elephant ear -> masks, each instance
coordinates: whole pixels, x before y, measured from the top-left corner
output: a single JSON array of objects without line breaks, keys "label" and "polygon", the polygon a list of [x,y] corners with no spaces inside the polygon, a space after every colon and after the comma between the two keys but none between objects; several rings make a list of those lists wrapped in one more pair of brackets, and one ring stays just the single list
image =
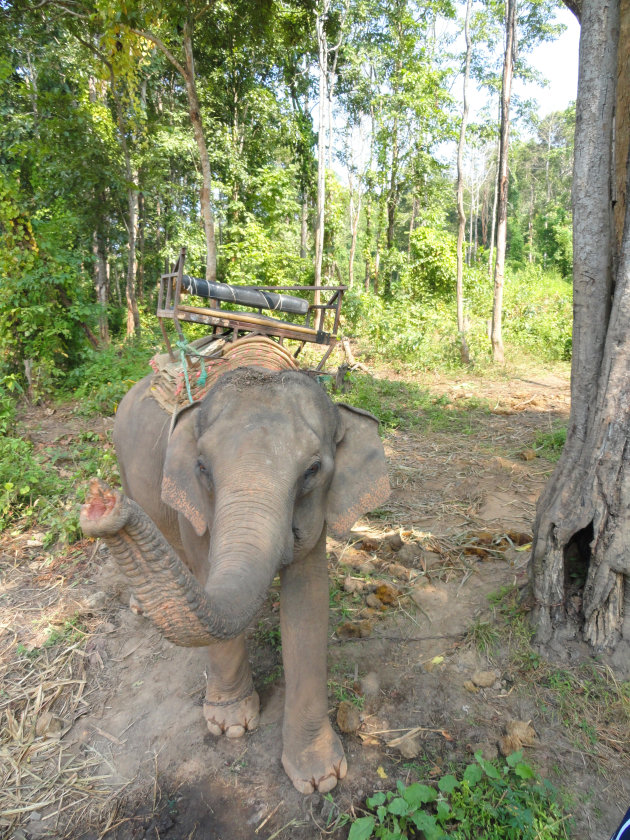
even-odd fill
[{"label": "elephant ear", "polygon": [[328,495],[327,520],[329,531],[338,538],[344,538],[361,515],[383,503],[390,496],[390,487],[384,451],[378,432],[378,420],[371,414],[344,404],[338,404],[340,424],[335,460],[335,471]]},{"label": "elephant ear", "polygon": [[202,536],[208,525],[203,511],[205,506],[201,487],[195,471],[195,465],[197,457],[197,441],[194,422],[197,403],[183,410],[178,417],[169,440],[164,467],[161,491],[161,498],[163,502],[183,515],[189,520],[198,536]]}]

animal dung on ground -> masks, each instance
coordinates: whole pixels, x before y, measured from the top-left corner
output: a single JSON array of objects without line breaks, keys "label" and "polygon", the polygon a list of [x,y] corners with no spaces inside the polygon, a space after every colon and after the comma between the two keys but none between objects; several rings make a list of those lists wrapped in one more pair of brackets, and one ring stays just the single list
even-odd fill
[{"label": "animal dung on ground", "polygon": [[384,610],[385,606],[376,594],[371,593],[366,596],[366,602],[367,606],[376,610]]},{"label": "animal dung on ground", "polygon": [[356,547],[364,551],[372,553],[378,551],[381,546],[381,542],[379,539],[369,536],[364,536],[360,542],[356,544]]},{"label": "animal dung on ground", "polygon": [[384,604],[388,606],[397,604],[398,599],[401,593],[397,588],[387,583],[383,582],[378,585],[374,591],[374,595]]},{"label": "animal dung on ground", "polygon": [[417,757],[422,749],[418,735],[410,733],[399,741],[396,746],[397,749],[404,758],[411,759]]},{"label": "animal dung on ground", "polygon": [[489,688],[494,685],[498,678],[497,673],[493,670],[476,670],[472,676],[472,683],[479,688]]},{"label": "animal dung on ground", "polygon": [[528,722],[516,720],[512,720],[507,723],[505,727],[507,733],[499,739],[499,749],[502,755],[506,756],[518,751],[525,747],[530,747],[535,745],[536,739],[536,734],[534,730]]},{"label": "animal dung on ground", "polygon": [[387,544],[391,551],[398,552],[404,546],[404,542],[402,538],[398,532],[395,532],[387,537],[386,540]]},{"label": "animal dung on ground", "polygon": [[359,711],[353,703],[346,700],[340,702],[337,712],[337,724],[340,730],[345,733],[354,733],[359,729],[361,722]]},{"label": "animal dung on ground", "polygon": [[410,570],[406,567],[399,563],[392,563],[387,566],[387,573],[393,577],[405,581],[409,581],[411,576]]},{"label": "animal dung on ground", "polygon": [[521,742],[523,746],[531,746],[535,743],[537,735],[535,731],[529,722],[518,720],[511,720],[506,725],[506,733],[510,736],[518,738]]},{"label": "animal dung on ground", "polygon": [[360,594],[364,592],[365,588],[365,584],[362,580],[348,576],[344,580],[343,587],[344,591],[351,594]]},{"label": "animal dung on ground", "polygon": [[366,619],[353,622],[348,621],[338,625],[335,631],[338,637],[343,639],[356,638],[365,638],[371,635],[373,628],[372,622]]}]

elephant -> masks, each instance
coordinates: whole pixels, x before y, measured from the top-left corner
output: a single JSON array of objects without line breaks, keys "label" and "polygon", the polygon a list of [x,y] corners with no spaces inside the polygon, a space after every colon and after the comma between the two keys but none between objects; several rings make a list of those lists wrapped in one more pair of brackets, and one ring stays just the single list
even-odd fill
[{"label": "elephant", "polygon": [[282,736],[282,765],[296,788],[305,794],[330,791],[348,771],[342,745],[328,718],[327,659],[329,592],[326,551],[326,531],[343,538],[361,515],[386,501],[390,490],[383,447],[378,432],[378,421],[368,412],[332,401],[319,383],[302,370],[275,372],[245,366],[224,374],[203,398],[180,411],[175,420],[151,397],[151,376],[136,383],[119,404],[114,426],[114,440],[125,495],[94,483],[80,517],[85,533],[104,536],[114,556],[129,573],[140,608],[175,644],[207,646],[208,663],[204,713],[210,733],[235,738],[256,727],[259,719],[259,697],[254,687],[246,647],[246,630],[258,611],[276,574],[281,580],[280,624],[286,689]]}]

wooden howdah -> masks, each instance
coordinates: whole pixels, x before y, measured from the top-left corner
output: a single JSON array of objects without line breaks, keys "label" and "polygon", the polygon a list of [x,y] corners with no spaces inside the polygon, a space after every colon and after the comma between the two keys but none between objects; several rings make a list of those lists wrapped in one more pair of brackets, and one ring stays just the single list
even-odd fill
[{"label": "wooden howdah", "polygon": [[[220,283],[210,283],[183,273],[187,249],[183,247],[171,271],[162,275],[160,279],[157,315],[169,355],[174,358],[172,347],[165,326],[164,318],[172,320],[181,341],[185,341],[181,322],[199,323],[211,327],[213,334],[220,334],[233,340],[247,334],[268,336],[282,344],[286,338],[297,342],[296,357],[307,342],[323,345],[327,348],[316,368],[321,370],[338,340],[341,306],[346,286],[239,286]],[[217,296],[208,299],[208,306],[197,306],[184,302],[189,295],[201,295],[207,296],[213,294]],[[263,309],[291,316],[292,321],[263,314]],[[314,298],[316,289],[320,291],[320,302],[316,305],[306,298]],[[227,306],[249,307],[245,311],[232,309]]]}]

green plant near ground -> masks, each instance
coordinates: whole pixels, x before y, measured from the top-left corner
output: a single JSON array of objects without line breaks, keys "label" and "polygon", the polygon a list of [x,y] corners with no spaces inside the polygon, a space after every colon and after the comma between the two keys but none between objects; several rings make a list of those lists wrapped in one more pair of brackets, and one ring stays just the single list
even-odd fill
[{"label": "green plant near ground", "polygon": [[630,682],[618,682],[609,669],[597,662],[585,662],[575,669],[559,668],[547,664],[539,669],[536,682],[536,689],[539,700],[549,707],[550,713],[564,724],[572,739],[582,750],[589,751],[603,738],[604,743],[614,742],[623,752],[630,753],[630,738],[627,734],[630,730]]},{"label": "green plant near ground", "polygon": [[559,459],[566,441],[566,427],[559,427],[548,432],[539,432],[536,436],[534,442],[534,446],[540,456],[545,458],[550,461],[555,462]]},{"label": "green plant near ground", "polygon": [[61,627],[51,627],[48,635],[42,646],[45,648],[60,645],[69,646],[81,641],[85,636],[85,632],[81,624],[79,615],[75,615],[72,619],[67,619]]},{"label": "green plant near ground", "polygon": [[281,632],[279,624],[270,624],[268,621],[260,620],[255,635],[257,643],[270,645],[275,650],[281,650]]},{"label": "green plant near ground", "polygon": [[0,436],[0,530],[19,520],[26,527],[36,527],[44,532],[44,545],[48,546],[59,540],[69,544],[80,537],[77,503],[83,500],[88,480],[96,475],[109,483],[118,483],[115,455],[111,449],[91,439],[89,431],[69,445],[59,446],[54,445],[36,451],[31,443],[20,437]]},{"label": "green plant near ground", "polygon": [[463,840],[474,837],[501,838],[508,840],[554,840],[569,837],[569,815],[564,813],[555,788],[524,761],[521,751],[513,754],[504,761],[485,761],[477,751],[474,763],[468,765],[459,778],[452,774],[445,775],[436,783],[438,788],[419,783],[408,785],[398,782],[396,791],[378,791],[366,800],[367,807],[372,813],[354,820],[347,840],[367,840],[372,837],[384,840],[399,840],[416,837],[431,840],[447,837]]},{"label": "green plant near ground", "polygon": [[114,413],[119,402],[133,384],[151,372],[148,360],[157,352],[164,353],[161,336],[158,340],[153,333],[144,332],[142,339],[129,340],[120,345],[113,344],[106,348],[95,351],[87,351],[83,362],[69,373],[64,383],[63,395],[78,400],[78,412],[83,415],[105,414],[110,415]]},{"label": "green plant near ground", "polygon": [[336,703],[340,703],[344,701],[349,702],[358,707],[361,711],[364,706],[365,698],[361,695],[357,693],[351,684],[352,680],[348,678],[341,681],[333,679],[328,680],[328,691],[334,696]]},{"label": "green plant near ground", "polygon": [[454,406],[447,396],[434,394],[414,383],[396,380],[380,379],[364,374],[352,373],[347,378],[348,391],[344,394],[344,402],[368,411],[376,416],[384,431],[399,428],[419,427],[427,431],[438,431],[442,430],[464,432],[472,432],[477,429],[483,417],[490,410],[486,401],[475,398],[459,400]]},{"label": "green plant near ground", "polygon": [[466,640],[477,648],[481,653],[489,653],[497,648],[500,638],[500,633],[496,625],[488,621],[477,619],[468,630],[466,634]]},{"label": "green plant near ground", "polygon": [[55,493],[58,484],[54,472],[45,470],[34,454],[32,444],[21,438],[6,436],[0,438],[0,529],[27,509],[37,503],[40,499],[44,499]]}]

